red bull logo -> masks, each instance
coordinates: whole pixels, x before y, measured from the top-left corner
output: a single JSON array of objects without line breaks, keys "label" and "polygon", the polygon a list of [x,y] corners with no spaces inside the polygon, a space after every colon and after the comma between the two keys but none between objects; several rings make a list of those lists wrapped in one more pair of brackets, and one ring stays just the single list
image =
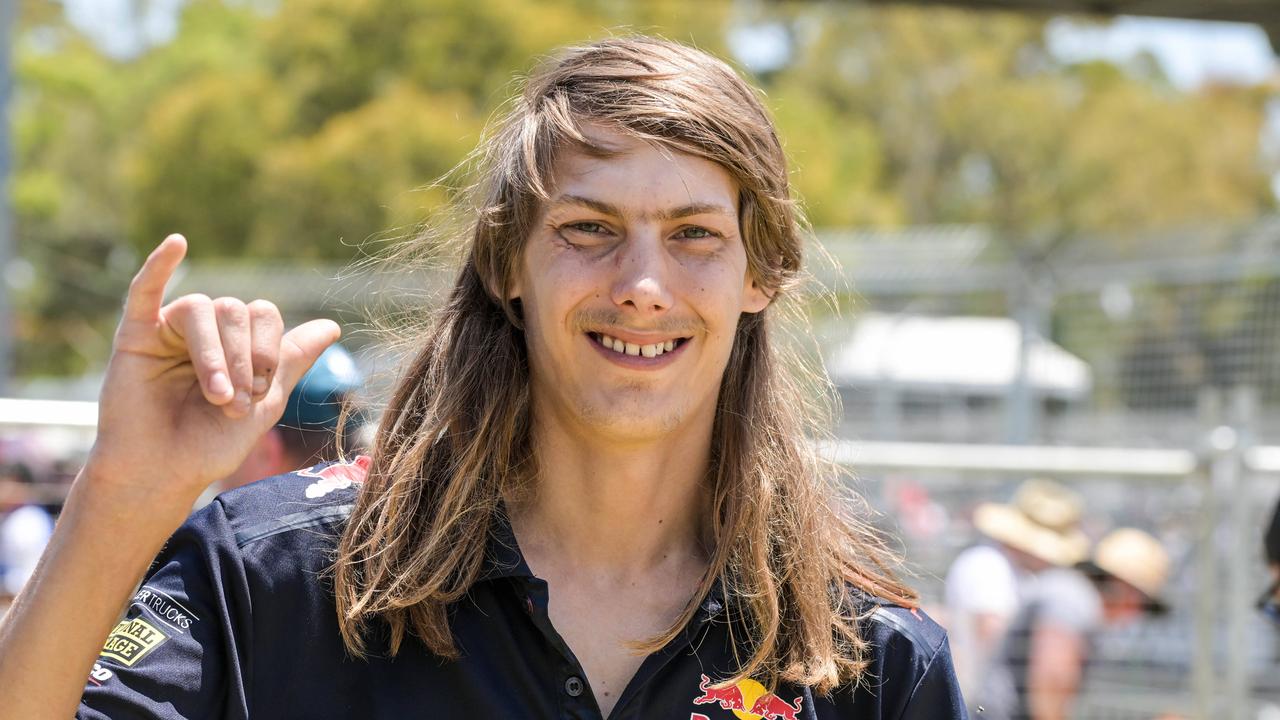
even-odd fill
[{"label": "red bull logo", "polygon": [[310,499],[317,499],[335,490],[347,488],[353,484],[363,482],[371,463],[371,458],[361,454],[349,463],[334,463],[319,469],[309,468],[298,471],[298,476],[319,478],[305,489],[305,496]]},{"label": "red bull logo", "polygon": [[[776,695],[769,692],[759,682],[749,679],[741,681],[734,685],[714,687],[709,677],[703,674],[699,687],[703,694],[693,700],[693,704],[698,705],[718,704],[721,709],[732,711],[735,717],[745,720],[796,720],[802,706],[803,697],[796,697],[793,703],[789,703]],[[711,720],[708,716],[696,712],[691,714],[690,720]]]}]

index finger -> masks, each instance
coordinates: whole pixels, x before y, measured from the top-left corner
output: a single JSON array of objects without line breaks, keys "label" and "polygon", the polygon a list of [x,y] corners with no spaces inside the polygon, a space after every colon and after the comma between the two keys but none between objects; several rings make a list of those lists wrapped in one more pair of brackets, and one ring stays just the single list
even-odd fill
[{"label": "index finger", "polygon": [[187,247],[185,238],[179,234],[170,234],[151,253],[131,282],[124,307],[124,321],[132,320],[152,323],[158,316],[163,303],[164,292],[167,283],[184,257]]}]

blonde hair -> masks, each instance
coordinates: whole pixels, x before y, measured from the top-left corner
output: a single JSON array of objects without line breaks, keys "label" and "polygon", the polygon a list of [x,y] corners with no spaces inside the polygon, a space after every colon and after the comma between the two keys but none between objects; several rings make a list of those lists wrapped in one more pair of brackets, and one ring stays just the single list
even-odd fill
[{"label": "blonde hair", "polygon": [[434,317],[387,407],[376,437],[371,469],[339,543],[334,579],[341,634],[351,653],[363,655],[368,622],[376,618],[386,623],[393,655],[410,632],[438,656],[457,657],[446,610],[476,583],[502,496],[528,488],[538,475],[530,438],[529,367],[518,306],[506,299],[525,243],[538,216],[558,153],[570,146],[597,152],[583,132],[583,123],[598,123],[664,148],[705,158],[723,166],[739,184],[741,232],[752,277],[775,297],[769,310],[742,315],[720,390],[709,466],[711,561],[694,600],[666,632],[637,644],[637,650],[654,651],[678,635],[717,580],[723,585],[727,610],[746,635],[738,676],[812,686],[821,693],[861,677],[867,652],[857,623],[865,594],[913,605],[917,596],[893,574],[894,560],[875,531],[838,500],[838,471],[811,450],[822,419],[812,391],[770,337],[771,317],[801,279],[803,221],[790,193],[785,155],[767,112],[754,91],[728,65],[694,48],[647,37],[625,37],[569,49],[536,70],[479,151],[480,162],[464,262],[447,301]]}]

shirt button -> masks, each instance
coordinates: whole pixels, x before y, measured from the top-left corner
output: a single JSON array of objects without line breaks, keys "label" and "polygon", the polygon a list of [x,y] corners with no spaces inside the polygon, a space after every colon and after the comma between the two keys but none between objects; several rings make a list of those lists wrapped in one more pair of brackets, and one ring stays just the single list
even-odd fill
[{"label": "shirt button", "polygon": [[583,692],[585,688],[583,680],[576,676],[570,676],[565,682],[564,688],[568,695],[575,698],[580,696]]}]

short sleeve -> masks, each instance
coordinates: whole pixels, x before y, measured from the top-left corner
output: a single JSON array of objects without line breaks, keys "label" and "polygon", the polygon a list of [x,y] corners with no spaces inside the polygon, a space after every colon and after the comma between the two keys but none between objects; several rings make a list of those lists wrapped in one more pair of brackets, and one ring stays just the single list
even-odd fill
[{"label": "short sleeve", "polygon": [[968,720],[968,715],[966,705],[961,693],[947,642],[945,638],[934,652],[924,669],[899,720]]},{"label": "short sleeve", "polygon": [[215,718],[240,719],[247,717],[244,656],[251,619],[248,588],[238,548],[221,503],[216,501],[191,517],[171,538],[135,594],[123,618],[110,633],[89,678],[76,717],[85,720],[174,719]]},{"label": "short sleeve", "polygon": [[872,651],[865,673],[853,700],[844,710],[846,714],[833,715],[842,718],[877,718],[881,720],[967,720],[968,715],[954,667],[946,632],[923,611],[878,602],[878,607],[869,615],[865,638]]},{"label": "short sleeve", "polygon": [[983,545],[967,549],[958,556],[947,573],[945,582],[946,604],[951,610],[974,613],[988,613],[1010,616],[1016,611],[1018,599],[1017,579],[1009,562],[995,548]]},{"label": "short sleeve", "polygon": [[1100,598],[1092,583],[1081,573],[1075,570],[1063,568],[1054,568],[1042,572],[1036,577],[1035,601],[1040,622],[1057,625],[1082,634],[1088,634],[1098,629],[1103,623],[1103,610]]}]

